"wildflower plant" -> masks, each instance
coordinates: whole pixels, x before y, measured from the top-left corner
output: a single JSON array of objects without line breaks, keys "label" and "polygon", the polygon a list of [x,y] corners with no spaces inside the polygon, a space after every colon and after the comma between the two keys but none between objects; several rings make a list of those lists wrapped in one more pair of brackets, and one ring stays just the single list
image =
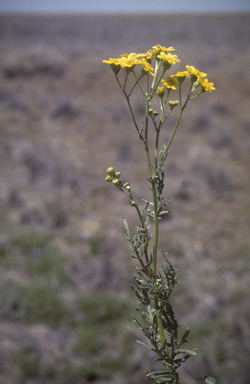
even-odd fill
[{"label": "wildflower plant", "polygon": [[[164,185],[164,166],[183,113],[189,101],[208,91],[211,93],[214,89],[214,83],[208,81],[206,73],[201,72],[193,66],[186,65],[186,70],[169,73],[171,67],[180,61],[177,55],[170,53],[175,50],[172,46],[168,48],[157,45],[145,53],[136,53],[124,54],[117,58],[102,61],[109,64],[124,95],[137,133],[144,146],[148,170],[148,176],[149,188],[152,193],[152,201],[143,199],[143,208],[134,197],[130,183],[121,181],[121,174],[112,167],[108,167],[106,181],[115,185],[119,190],[127,195],[129,205],[134,208],[140,221],[133,234],[125,218],[123,218],[126,231],[126,239],[130,242],[131,256],[138,260],[137,274],[133,279],[132,288],[138,299],[141,309],[136,308],[137,315],[134,320],[149,341],[149,345],[141,342],[145,346],[156,353],[156,360],[163,362],[163,370],[153,372],[149,371],[147,375],[157,383],[163,383],[180,384],[179,369],[189,358],[196,355],[196,349],[187,349],[183,346],[187,341],[190,331],[188,327],[179,335],[179,325],[170,301],[173,292],[178,282],[175,267],[164,250],[159,251],[158,247],[159,235],[159,223],[163,216],[168,214],[168,205],[170,201],[166,201],[163,195]],[[145,100],[145,119],[139,126],[131,102],[131,96],[137,86]],[[167,119],[175,108],[178,109],[178,116],[168,143],[160,144],[160,136],[161,130]],[[149,130],[155,133],[154,147],[149,146]],[[154,110],[151,106],[154,97],[158,100],[159,112]],[[215,384],[215,379],[205,376],[201,378],[208,384]],[[162,260],[161,271],[157,270],[159,253]],[[181,89],[184,81],[189,83],[188,90]],[[169,99],[173,91],[178,95],[176,100]],[[121,80],[119,76],[120,71],[126,71]],[[129,77],[134,79],[134,83],[128,82]]]}]

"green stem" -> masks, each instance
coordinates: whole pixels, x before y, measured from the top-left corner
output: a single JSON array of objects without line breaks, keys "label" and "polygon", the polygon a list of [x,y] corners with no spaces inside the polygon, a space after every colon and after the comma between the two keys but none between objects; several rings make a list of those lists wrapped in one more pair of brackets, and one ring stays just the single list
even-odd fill
[{"label": "green stem", "polygon": [[[142,228],[145,229],[146,229],[143,221],[141,213],[137,205],[135,207],[137,211],[141,224]],[[149,263],[149,259],[147,249],[145,249],[145,257],[147,265]],[[144,237],[144,241],[145,243],[146,234]]]},{"label": "green stem", "polygon": [[159,139],[160,129],[160,125],[159,123],[159,127],[156,131],[155,147],[155,170],[157,169],[158,165],[158,153]]},{"label": "green stem", "polygon": [[177,119],[177,121],[173,132],[171,137],[165,150],[166,154],[167,153],[172,142],[176,133],[181,117],[183,112],[184,108],[181,108],[179,115]]},{"label": "green stem", "polygon": [[146,75],[142,74],[141,75],[137,80],[137,77],[135,73],[135,71],[133,71],[133,73],[135,77],[136,81],[130,92],[128,96],[130,96],[132,93],[136,85],[138,84],[144,96],[145,96],[145,93],[141,86],[139,82],[142,77]]},{"label": "green stem", "polygon": [[158,238],[158,229],[159,224],[158,219],[158,215],[157,192],[156,179],[153,178],[152,181],[152,192],[153,196],[154,214],[154,235],[153,254],[153,271],[155,275],[156,273],[157,262],[157,258]]},{"label": "green stem", "polygon": [[[157,262],[158,237],[159,231],[158,210],[157,205],[158,207],[157,200],[157,189],[156,180],[154,177],[152,180],[152,192],[153,196],[154,212],[154,234],[153,255],[153,273],[156,274]],[[162,321],[161,315],[159,311],[159,308],[157,299],[154,300],[157,322],[160,338],[160,339],[162,346],[163,346],[165,342],[165,338]],[[167,354],[169,355],[169,353],[167,345],[166,345],[165,349]]]}]

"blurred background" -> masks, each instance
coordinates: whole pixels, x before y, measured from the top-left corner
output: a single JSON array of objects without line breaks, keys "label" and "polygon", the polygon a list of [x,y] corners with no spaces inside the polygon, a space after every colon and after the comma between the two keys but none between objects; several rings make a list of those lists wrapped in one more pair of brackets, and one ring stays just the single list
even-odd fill
[{"label": "blurred background", "polygon": [[[208,79],[215,83],[216,90],[211,94],[207,92],[191,102],[185,111],[165,167],[166,200],[172,199],[169,218],[161,221],[160,247],[165,249],[178,270],[179,284],[172,301],[180,326],[191,328],[189,348],[198,347],[198,356],[189,360],[181,372],[183,384],[199,383],[202,375],[214,375],[220,384],[249,384],[250,328],[249,280],[250,266],[250,163],[249,159],[250,143],[250,11],[249,2],[212,1],[174,2],[158,1],[152,6],[149,1],[106,2],[52,1],[36,4],[32,1],[0,1],[0,222],[0,382],[4,384],[77,384],[90,382],[115,384],[150,383],[146,376],[148,366],[155,369],[154,355],[135,341],[145,339],[132,321],[136,300],[129,287],[137,264],[130,257],[129,245],[124,238],[123,215],[132,226],[137,224],[137,219],[125,196],[104,181],[107,167],[112,166],[122,173],[122,180],[131,182],[135,198],[139,199],[147,194],[147,173],[144,151],[135,131],[125,101],[109,65],[103,64],[102,60],[132,52],[145,52],[154,45],[173,46],[181,62],[172,68],[171,73],[191,65],[208,74]],[[139,125],[144,115],[144,101],[138,92],[132,100]],[[162,134],[162,143],[167,141],[176,119],[172,113]]]}]

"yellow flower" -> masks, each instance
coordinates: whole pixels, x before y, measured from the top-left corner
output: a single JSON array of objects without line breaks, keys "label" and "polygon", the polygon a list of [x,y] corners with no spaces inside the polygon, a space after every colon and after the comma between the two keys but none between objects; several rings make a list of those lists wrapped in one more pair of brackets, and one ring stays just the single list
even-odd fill
[{"label": "yellow flower", "polygon": [[137,54],[136,53],[132,53],[128,54],[126,53],[121,55],[120,54],[120,58],[124,58],[123,57],[127,58],[132,57],[130,58],[137,56]]},{"label": "yellow flower", "polygon": [[207,76],[207,74],[202,72],[201,72],[193,66],[186,65],[186,67],[191,75],[192,75],[196,76],[199,80]]},{"label": "yellow flower", "polygon": [[137,54],[135,53],[129,53],[131,54],[127,54],[121,55],[121,59],[120,57],[118,64],[122,67],[124,68],[127,67],[131,67],[135,65],[135,64],[139,64],[140,62],[137,58]]},{"label": "yellow flower", "polygon": [[160,46],[162,45],[155,45],[157,46],[153,46],[151,50],[147,51],[152,55],[156,55],[160,52],[164,52],[171,51],[175,50],[172,46],[167,48],[165,47]]},{"label": "yellow flower", "polygon": [[213,89],[214,90],[216,89],[213,87],[214,83],[212,82],[208,82],[208,79],[204,78],[206,79],[200,79],[200,83],[203,88],[205,91],[209,91],[211,94]]},{"label": "yellow flower", "polygon": [[144,58],[142,58],[142,61],[141,59],[140,63],[143,67],[143,69],[145,72],[149,72],[153,77],[154,75],[154,69],[151,67],[149,62]]},{"label": "yellow flower", "polygon": [[170,64],[175,64],[176,62],[180,62],[180,61],[177,57],[177,55],[173,55],[170,53],[166,54],[165,52],[162,52],[156,57],[167,62]]},{"label": "yellow flower", "polygon": [[174,90],[177,89],[177,88],[179,85],[178,81],[174,78],[167,77],[167,78],[168,79],[164,80],[165,79],[161,80],[163,84],[163,86],[166,86],[167,88],[174,89]]},{"label": "yellow flower", "polygon": [[104,63],[112,64],[119,65],[119,58],[111,58],[108,60],[103,60]]},{"label": "yellow flower", "polygon": [[179,77],[189,77],[189,75],[190,75],[188,71],[179,71],[175,72],[175,73],[170,76],[172,77],[176,77],[174,78]]},{"label": "yellow flower", "polygon": [[152,58],[152,54],[149,52],[145,53],[143,53],[137,54],[137,58],[145,58],[147,60],[151,60]]},{"label": "yellow flower", "polygon": [[111,58],[108,60],[103,60],[104,63],[112,64],[117,66],[126,67],[131,67],[136,64],[139,64],[140,62],[137,58],[137,54],[135,53],[132,53],[128,54],[124,54],[119,57],[121,58]]},{"label": "yellow flower", "polygon": [[178,71],[171,75],[171,78],[172,76],[175,80],[176,78],[180,85],[181,84],[185,81],[186,76],[187,77],[189,78],[190,75],[188,71]]},{"label": "yellow flower", "polygon": [[160,97],[163,96],[164,92],[164,86],[159,86],[157,90],[157,93]]}]

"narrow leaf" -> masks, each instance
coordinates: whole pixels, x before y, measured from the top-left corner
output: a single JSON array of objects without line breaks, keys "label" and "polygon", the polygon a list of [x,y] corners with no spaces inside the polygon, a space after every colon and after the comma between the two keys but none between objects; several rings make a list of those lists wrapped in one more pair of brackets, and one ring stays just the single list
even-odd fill
[{"label": "narrow leaf", "polygon": [[196,348],[192,350],[183,349],[179,349],[175,352],[177,353],[181,353],[191,356],[195,356],[197,355],[196,350],[197,352],[197,348]]},{"label": "narrow leaf", "polygon": [[151,351],[152,349],[153,348],[144,343],[138,340],[137,339],[137,343],[141,344],[146,347],[150,349]]}]

